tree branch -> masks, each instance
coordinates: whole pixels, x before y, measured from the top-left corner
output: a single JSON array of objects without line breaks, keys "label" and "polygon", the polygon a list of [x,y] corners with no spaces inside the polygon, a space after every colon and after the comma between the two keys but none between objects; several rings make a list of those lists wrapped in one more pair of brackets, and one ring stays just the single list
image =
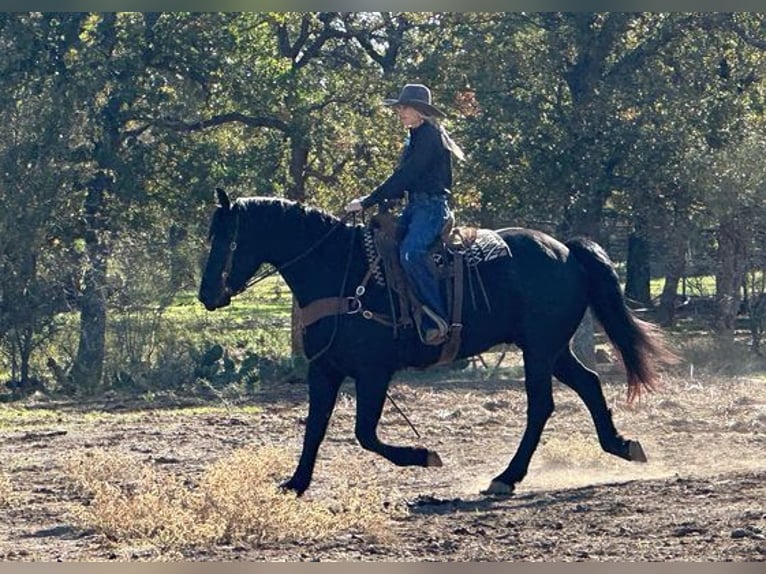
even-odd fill
[{"label": "tree branch", "polygon": [[752,35],[740,24],[736,22],[733,14],[728,14],[728,21],[733,30],[743,41],[752,46],[762,50],[766,50],[766,39]]},{"label": "tree branch", "polygon": [[[155,120],[151,123],[155,126],[182,132],[194,132],[229,123],[241,123],[250,127],[262,127],[274,129],[285,133],[289,132],[289,125],[285,122],[274,117],[268,116],[250,116],[237,112],[231,112],[213,116],[207,119],[194,122],[185,122],[181,120],[167,119]],[[135,130],[138,134],[146,128],[140,128]]]}]

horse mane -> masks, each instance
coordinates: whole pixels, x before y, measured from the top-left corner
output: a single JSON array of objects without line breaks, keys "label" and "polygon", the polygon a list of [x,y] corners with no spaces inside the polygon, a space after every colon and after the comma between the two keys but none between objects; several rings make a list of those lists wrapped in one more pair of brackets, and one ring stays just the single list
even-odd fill
[{"label": "horse mane", "polygon": [[262,197],[247,197],[237,199],[235,203],[241,206],[245,213],[252,213],[257,212],[265,214],[268,219],[272,221],[283,216],[296,223],[301,225],[306,232],[319,231],[329,228],[338,222],[339,218],[320,208],[283,198],[273,197]]}]

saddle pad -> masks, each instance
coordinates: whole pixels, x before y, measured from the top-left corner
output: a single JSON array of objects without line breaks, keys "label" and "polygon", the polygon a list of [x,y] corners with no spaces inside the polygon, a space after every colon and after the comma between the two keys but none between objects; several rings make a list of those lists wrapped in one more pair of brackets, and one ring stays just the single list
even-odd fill
[{"label": "saddle pad", "polygon": [[497,259],[503,257],[510,257],[511,254],[508,246],[498,233],[489,229],[472,229],[469,234],[464,231],[456,230],[460,235],[470,237],[471,239],[466,247],[458,244],[450,244],[448,251],[453,252],[462,252],[467,265],[471,267],[475,267],[482,263]]},{"label": "saddle pad", "polygon": [[[437,249],[432,253],[434,264],[437,268],[441,268],[445,263],[444,259],[445,251],[451,255],[457,252],[463,253],[465,265],[476,268],[479,264],[503,257],[510,257],[511,255],[508,245],[503,240],[495,231],[488,229],[458,228],[453,231],[453,235],[458,234],[457,239],[451,236],[449,246],[444,246],[446,250]],[[385,278],[380,261],[376,260],[378,254],[372,230],[366,228],[363,235],[363,244],[368,264],[371,268],[372,277],[379,286],[385,286]]]}]

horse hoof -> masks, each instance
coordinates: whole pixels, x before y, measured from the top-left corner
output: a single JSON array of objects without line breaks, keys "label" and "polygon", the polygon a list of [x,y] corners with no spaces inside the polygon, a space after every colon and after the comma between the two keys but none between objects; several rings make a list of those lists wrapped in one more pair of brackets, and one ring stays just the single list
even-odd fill
[{"label": "horse hoof", "polygon": [[513,494],[514,490],[514,486],[495,480],[493,480],[490,485],[486,490],[481,491],[481,495],[504,496],[509,496]]},{"label": "horse hoof", "polygon": [[638,441],[634,441],[630,440],[629,443],[629,456],[631,461],[640,462],[647,462],[647,458],[645,453],[641,445]]},{"label": "horse hoof", "polygon": [[426,467],[442,467],[443,463],[440,457],[436,452],[432,451],[428,451],[426,463]]},{"label": "horse hoof", "polygon": [[302,496],[305,491],[307,487],[302,488],[296,485],[292,480],[289,480],[279,484],[278,489],[282,494],[293,494],[298,497]]}]

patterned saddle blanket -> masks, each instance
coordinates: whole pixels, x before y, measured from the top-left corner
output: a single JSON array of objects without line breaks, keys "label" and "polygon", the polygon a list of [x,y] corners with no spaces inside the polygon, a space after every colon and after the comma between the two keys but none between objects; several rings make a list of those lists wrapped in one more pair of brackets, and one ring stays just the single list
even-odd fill
[{"label": "patterned saddle blanket", "polygon": [[439,266],[445,264],[441,260],[446,253],[447,257],[461,251],[467,268],[476,267],[481,263],[491,261],[499,258],[511,256],[509,248],[505,241],[495,231],[488,229],[465,227],[456,227],[451,230],[442,245],[437,245],[432,251],[432,255],[435,265]]},{"label": "patterned saddle blanket", "polygon": [[[430,250],[432,266],[432,271],[437,277],[446,278],[454,275],[453,263],[455,254],[460,253],[464,264],[467,269],[478,274],[478,266],[482,263],[505,257],[512,257],[508,244],[494,230],[469,227],[450,227],[441,237]],[[385,286],[384,265],[387,257],[393,258],[398,255],[398,241],[392,237],[397,234],[383,227],[370,226],[365,229],[363,237],[366,255],[371,274],[378,285]]]}]

